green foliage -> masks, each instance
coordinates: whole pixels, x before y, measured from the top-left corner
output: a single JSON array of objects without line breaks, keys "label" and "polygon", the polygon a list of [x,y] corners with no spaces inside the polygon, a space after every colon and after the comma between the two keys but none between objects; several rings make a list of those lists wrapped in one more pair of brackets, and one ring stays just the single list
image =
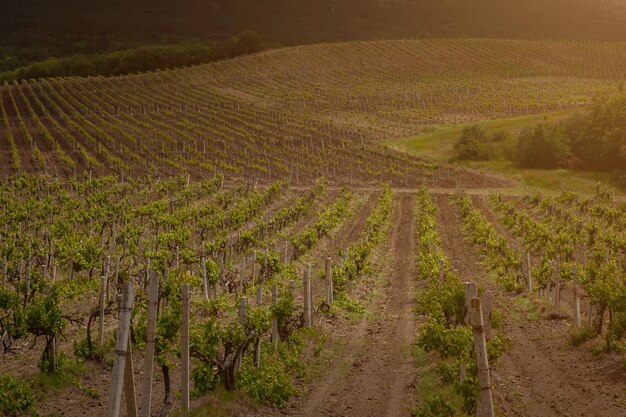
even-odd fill
[{"label": "green foliage", "polygon": [[192,397],[198,397],[208,392],[215,390],[221,383],[221,379],[219,373],[215,370],[213,365],[209,363],[200,363],[194,367],[191,373],[191,380],[193,384],[193,388]]},{"label": "green foliage", "polygon": [[149,71],[198,64],[260,51],[264,46],[263,42],[258,34],[247,31],[226,41],[212,45],[198,44],[164,45],[141,46],[133,49],[88,55],[76,55],[59,58],[51,58],[9,71],[0,74],[0,82],[7,81],[65,76],[87,76],[102,75],[107,76]]},{"label": "green foliage", "polygon": [[16,417],[29,411],[35,399],[30,386],[25,382],[18,379],[10,374],[0,374],[0,414],[7,417]]},{"label": "green foliage", "polygon": [[519,254],[513,250],[505,238],[499,235],[493,224],[486,220],[479,210],[474,209],[470,197],[459,195],[455,198],[454,202],[460,212],[463,219],[463,229],[466,239],[481,249],[482,261],[485,266],[491,270],[496,272],[498,281],[508,291],[521,291],[522,287],[522,281],[520,273],[522,261]]},{"label": "green foliage", "polygon": [[272,348],[266,349],[266,345],[262,345],[261,356],[261,367],[257,368],[253,364],[250,356],[246,357],[242,365],[241,371],[238,375],[237,382],[237,388],[244,392],[248,393],[255,401],[281,408],[287,405],[290,396],[296,392],[286,365],[277,354],[273,352]]},{"label": "green foliage", "polygon": [[355,280],[367,271],[369,255],[375,246],[382,242],[385,237],[390,218],[393,201],[393,191],[389,186],[385,186],[382,194],[377,204],[368,217],[365,224],[364,229],[360,234],[358,240],[347,249],[347,258],[340,264],[334,265],[331,271],[335,291],[338,295],[346,290],[348,280]]},{"label": "green foliage", "polygon": [[338,306],[351,313],[362,314],[365,312],[365,308],[360,301],[349,297],[346,293],[339,293],[335,300],[335,302]]},{"label": "green foliage", "polygon": [[205,261],[205,264],[208,284],[212,286],[213,285],[217,284],[218,280],[219,280],[220,270],[219,265],[214,260],[210,259]]},{"label": "green foliage", "polygon": [[615,171],[626,172],[626,94],[619,92],[614,94],[601,97],[593,104],[591,112],[587,115],[572,118],[568,122],[568,134],[573,153],[589,167],[601,171]]},{"label": "green foliage", "polygon": [[435,319],[430,319],[422,328],[418,338],[418,345],[428,352],[433,351],[437,352],[442,358],[456,358],[461,359],[469,357],[473,347],[472,331],[469,327],[461,326],[446,328],[442,322]]},{"label": "green foliage", "polygon": [[488,137],[484,129],[479,124],[475,124],[464,128],[460,137],[455,146],[455,150],[459,159],[464,160],[473,160],[477,161],[482,160],[488,160],[492,158],[494,153],[492,148],[489,142]]},{"label": "green foliage", "polygon": [[194,395],[198,396],[215,389],[221,381],[219,373],[210,359],[216,358],[220,342],[219,326],[215,319],[210,318],[197,327],[192,328],[190,340],[190,351],[193,357],[201,358],[201,360],[191,373],[191,377],[194,388]]},{"label": "green foliage", "polygon": [[352,191],[346,187],[342,189],[340,197],[334,203],[319,214],[317,219],[314,224],[310,226],[302,232],[292,238],[292,243],[296,252],[296,257],[304,254],[310,249],[323,237],[328,236],[331,231],[334,230],[341,220],[348,214],[349,204],[354,196]]},{"label": "green foliage", "polygon": [[563,167],[567,165],[567,160],[570,154],[570,150],[567,141],[566,132],[563,126],[559,124],[541,124],[534,127],[524,129],[520,134],[517,141],[516,157],[516,161],[521,167],[530,168],[546,168]]},{"label": "green foliage", "polygon": [[626,129],[626,95],[622,92],[598,98],[589,113],[571,117],[564,122],[549,124],[547,123],[524,129],[518,137],[515,156],[515,160],[521,167],[530,168],[584,168],[610,172],[614,171],[623,174],[626,169],[626,137],[624,133]]},{"label": "green foliage", "polygon": [[443,398],[438,395],[429,398],[422,403],[420,408],[415,417],[454,417],[458,415],[456,409]]},{"label": "green foliage", "polygon": [[595,330],[589,327],[585,327],[574,332],[570,335],[570,339],[569,341],[570,345],[575,347],[579,346],[585,342],[594,338],[597,336]]}]

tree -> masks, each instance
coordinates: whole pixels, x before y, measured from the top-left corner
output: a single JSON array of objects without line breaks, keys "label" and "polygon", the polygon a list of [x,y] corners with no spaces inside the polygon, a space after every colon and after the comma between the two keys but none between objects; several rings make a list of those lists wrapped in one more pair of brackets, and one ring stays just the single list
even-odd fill
[{"label": "tree", "polygon": [[530,168],[553,168],[566,166],[571,152],[568,145],[564,127],[562,124],[555,125],[547,124],[540,124],[533,127],[525,128],[518,137],[515,156],[517,162],[521,167]]},{"label": "tree", "polygon": [[487,160],[491,159],[493,155],[493,151],[489,143],[487,135],[484,129],[479,124],[474,124],[463,129],[461,136],[455,145],[455,149],[457,153],[458,158],[462,160]]}]

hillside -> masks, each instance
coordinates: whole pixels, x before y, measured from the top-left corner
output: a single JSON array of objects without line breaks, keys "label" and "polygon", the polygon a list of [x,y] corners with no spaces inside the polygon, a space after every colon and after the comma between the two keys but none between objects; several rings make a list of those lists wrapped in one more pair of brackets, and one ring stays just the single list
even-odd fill
[{"label": "hillside", "polygon": [[[489,40],[418,40],[363,42],[292,47],[189,68],[118,77],[60,78],[0,87],[1,117],[7,140],[0,142],[3,175],[15,172],[49,172],[64,175],[91,169],[95,173],[160,176],[183,171],[201,177],[213,177],[216,173],[265,181],[289,176],[297,183],[307,183],[323,174],[335,183],[349,183],[358,177],[367,182],[390,181],[395,185],[414,186],[428,182],[440,186],[455,186],[459,177],[455,172],[382,147],[379,140],[418,134],[435,126],[577,108],[589,103],[594,95],[615,88],[626,72],[626,43]],[[487,184],[482,176],[466,173],[467,185]]]},{"label": "hillside", "polygon": [[503,160],[448,162],[458,143],[506,147],[516,130],[538,123],[548,126],[574,114],[577,141],[565,140],[564,131],[535,129],[528,147],[547,161],[550,140],[582,145],[602,167],[612,169],[624,159],[626,42],[440,38],[342,42],[286,47],[193,66],[124,75],[32,79],[0,85],[0,411],[0,416],[109,416],[410,417],[493,415],[512,417],[595,415],[623,417],[626,404],[625,333],[626,215],[623,195],[605,187],[608,173],[537,169],[535,184],[524,180],[526,166],[491,170]]}]

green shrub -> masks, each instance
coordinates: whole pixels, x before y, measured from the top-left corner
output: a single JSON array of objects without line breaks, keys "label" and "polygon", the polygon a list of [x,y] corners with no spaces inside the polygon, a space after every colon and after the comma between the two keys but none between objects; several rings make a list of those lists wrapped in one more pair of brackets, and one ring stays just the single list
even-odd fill
[{"label": "green shrub", "polygon": [[364,314],[365,310],[364,306],[357,300],[350,297],[344,293],[339,293],[335,301],[338,306],[342,308],[348,312],[359,314]]},{"label": "green shrub", "polygon": [[6,375],[0,375],[0,415],[10,417],[14,417],[20,415],[29,411],[34,401],[34,397],[30,387],[27,383],[19,380],[12,375],[8,374]]},{"label": "green shrub", "polygon": [[524,129],[518,137],[516,149],[516,161],[521,167],[530,168],[552,168],[565,166],[566,162],[570,155],[570,150],[567,141],[566,132],[562,124],[538,124],[540,125]]},{"label": "green shrub", "polygon": [[464,128],[462,132],[461,136],[455,145],[455,149],[457,153],[458,158],[462,160],[487,160],[492,159],[494,153],[484,129],[479,125],[475,124]]},{"label": "green shrub", "polygon": [[237,388],[251,396],[255,401],[280,408],[285,406],[291,395],[295,394],[295,389],[292,383],[290,375],[284,363],[275,355],[269,352],[262,352],[261,366],[257,369],[252,362],[250,355],[245,358],[241,371],[237,377]]},{"label": "green shrub", "polygon": [[419,410],[416,414],[417,417],[453,417],[457,414],[455,408],[439,395],[437,395],[424,401]]}]

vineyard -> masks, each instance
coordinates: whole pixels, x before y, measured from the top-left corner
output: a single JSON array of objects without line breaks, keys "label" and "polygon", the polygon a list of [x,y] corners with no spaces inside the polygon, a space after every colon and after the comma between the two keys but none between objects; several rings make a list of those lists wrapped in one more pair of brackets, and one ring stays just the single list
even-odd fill
[{"label": "vineyard", "polygon": [[213,178],[216,174],[269,182],[289,176],[294,184],[309,185],[321,175],[338,184],[390,182],[394,186],[452,186],[459,176],[470,186],[502,184],[470,171],[461,173],[376,146],[376,140],[417,134],[434,125],[538,113],[581,107],[597,94],[615,88],[615,82],[625,79],[624,43],[473,40],[421,40],[343,43],[287,48],[195,67],[116,77],[55,78],[0,85],[0,114],[4,134],[0,143],[0,164],[4,173],[41,172],[63,177],[88,171],[119,176],[164,176],[186,172],[200,178]]},{"label": "vineyard", "polygon": [[523,196],[505,192],[508,180],[417,158],[385,148],[378,139],[414,134],[444,123],[455,123],[584,107],[595,94],[615,89],[626,73],[626,43],[475,40],[416,40],[344,43],[287,48],[200,66],[118,77],[45,79],[0,86],[0,161],[4,178],[0,183],[0,415],[49,417],[226,415],[241,416],[561,416],[582,415],[623,416],[626,405],[623,349],[626,345],[626,212],[600,184],[593,196],[565,190],[560,196],[527,190]]}]

